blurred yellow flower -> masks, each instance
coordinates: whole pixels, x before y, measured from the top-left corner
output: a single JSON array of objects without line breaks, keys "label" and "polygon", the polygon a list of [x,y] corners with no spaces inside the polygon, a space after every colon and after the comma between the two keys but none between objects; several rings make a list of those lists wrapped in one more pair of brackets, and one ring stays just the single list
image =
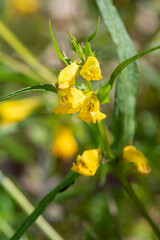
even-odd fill
[{"label": "blurred yellow flower", "polygon": [[72,157],[76,154],[78,150],[78,146],[76,141],[70,128],[68,127],[60,127],[56,135],[55,140],[53,143],[52,148],[51,150],[54,156],[63,160],[67,161],[71,160]]},{"label": "blurred yellow flower", "polygon": [[40,98],[36,97],[31,97],[19,100],[7,101],[0,103],[0,123],[3,124],[7,124],[16,123],[23,120],[27,117],[33,112],[34,112],[37,107],[41,104],[41,102]]},{"label": "blurred yellow flower", "polygon": [[59,90],[58,92],[58,96],[59,106],[52,111],[58,115],[61,114],[66,114],[75,113],[79,111],[85,98],[84,92],[75,88],[70,88],[63,90]]},{"label": "blurred yellow flower", "polygon": [[98,149],[94,149],[92,150],[88,150],[83,152],[82,156],[78,155],[77,160],[77,164],[73,163],[72,170],[81,174],[85,176],[91,176],[95,175],[96,172],[98,168],[100,160],[100,150]]},{"label": "blurred yellow flower", "polygon": [[60,73],[58,77],[57,89],[66,89],[75,85],[75,78],[77,74],[79,69],[79,65],[78,65],[75,60],[75,62],[74,62],[70,65],[64,68]]},{"label": "blurred yellow flower", "polygon": [[133,146],[126,146],[125,148],[124,146],[123,153],[123,160],[127,162],[133,162],[136,166],[138,172],[142,174],[146,174],[150,173],[151,169],[148,162],[147,158],[145,157],[143,153],[138,150]]},{"label": "blurred yellow flower", "polygon": [[101,120],[106,118],[106,115],[100,112],[99,109],[99,101],[96,95],[93,91],[92,91],[87,94],[82,106],[81,110],[78,116],[78,118],[87,122],[87,123],[91,123],[89,122],[93,121],[93,123],[100,122]]},{"label": "blurred yellow flower", "polygon": [[88,57],[80,72],[81,75],[87,80],[101,80],[103,76],[102,77],[101,72],[100,65],[98,61],[95,57]]},{"label": "blurred yellow flower", "polygon": [[22,13],[20,14],[29,14],[33,13],[37,11],[39,7],[39,2],[36,0],[14,0],[14,4],[18,11]]}]

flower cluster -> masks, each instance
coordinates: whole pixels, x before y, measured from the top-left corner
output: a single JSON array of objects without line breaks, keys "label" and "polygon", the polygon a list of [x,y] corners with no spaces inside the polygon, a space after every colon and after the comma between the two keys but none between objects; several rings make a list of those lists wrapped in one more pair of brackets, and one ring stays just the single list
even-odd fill
[{"label": "flower cluster", "polygon": [[75,61],[71,64],[63,69],[60,73],[58,77],[58,81],[56,85],[56,86],[58,90],[58,96],[59,106],[52,111],[58,115],[61,114],[67,114],[76,113],[80,111],[78,118],[87,122],[87,123],[91,123],[92,120],[93,122],[94,123],[99,122],[103,119],[106,118],[106,115],[100,112],[99,108],[100,108],[99,100],[98,99],[95,92],[91,91],[87,92],[87,93],[83,90],[76,88],[76,80],[75,82],[76,77],[80,70],[80,75],[84,77],[87,81],[94,80],[98,80],[102,79],[100,65],[96,57],[90,56],[89,55],[83,65],[79,64]]}]

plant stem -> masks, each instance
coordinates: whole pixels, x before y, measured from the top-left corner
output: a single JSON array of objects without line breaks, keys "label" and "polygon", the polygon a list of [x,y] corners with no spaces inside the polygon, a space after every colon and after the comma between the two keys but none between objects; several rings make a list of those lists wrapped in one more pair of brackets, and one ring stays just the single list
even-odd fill
[{"label": "plant stem", "polygon": [[[0,220],[0,230],[5,234],[7,238],[10,238],[14,233],[14,231],[10,225],[5,221],[1,219]],[[20,239],[22,240],[27,240],[29,239],[25,236]]]},{"label": "plant stem", "polygon": [[98,122],[97,124],[99,131],[102,141],[102,147],[106,154],[108,158],[113,159],[114,157],[114,156],[110,147],[108,141],[106,134],[106,131],[103,123],[102,120],[99,124]]},{"label": "plant stem", "polygon": [[129,183],[119,167],[115,166],[115,162],[111,162],[110,165],[111,165],[113,170],[121,182],[125,190],[136,206],[139,211],[142,215],[148,222],[154,231],[158,238],[159,240],[160,238],[160,230],[156,224],[153,221],[146,210],[141,202],[138,198],[133,189]]},{"label": "plant stem", "polygon": [[138,198],[136,194],[131,186],[124,175],[123,174],[123,173],[119,167],[117,162],[115,161],[114,156],[108,142],[105,129],[102,120],[101,123],[98,124],[100,134],[103,141],[103,146],[105,151],[107,155],[112,161],[109,162],[109,163],[112,168],[114,172],[117,176],[121,182],[125,190],[134,203],[136,207],[142,215],[150,225],[156,234],[159,240],[160,238],[160,230],[156,224],[153,221],[146,210],[141,202]]},{"label": "plant stem", "polygon": [[[28,208],[26,209],[27,213],[28,213],[32,212],[20,226],[17,230],[15,234],[9,239],[11,240],[18,240],[36,220],[39,227],[53,240],[63,240],[63,239],[56,231],[52,229],[48,223],[46,224],[44,219],[41,217],[39,217],[47,206],[47,205],[53,201],[57,194],[61,192],[67,188],[74,182],[75,178],[79,176],[80,175],[70,170],[66,176],[59,185],[50,192],[39,202],[38,206],[34,209],[27,200],[27,202],[23,195],[19,195],[19,203],[24,204],[24,209]],[[7,180],[1,173],[0,175],[0,182],[3,183],[3,187],[11,193],[17,200],[16,196],[19,191],[17,193],[17,190],[12,182],[7,178]],[[40,220],[40,224],[38,223]],[[30,210],[30,211],[27,210],[31,209]]]},{"label": "plant stem", "polygon": [[[19,239],[22,235],[27,229],[31,224],[37,219],[36,223],[38,227],[42,230],[49,239],[54,240],[64,240],[49,223],[41,216],[40,215],[48,203],[52,201],[53,197],[53,191],[50,193],[43,199],[42,200],[38,206],[38,211],[34,210],[34,207],[10,179],[2,174],[2,172],[0,172],[0,182],[3,187],[15,200],[22,208],[27,214],[31,214],[32,215],[32,217],[34,216],[34,221],[33,220],[33,219],[30,222],[30,224],[26,224],[30,220],[27,220],[31,218],[29,216],[25,222],[25,227],[25,228],[14,235],[14,237],[10,239]],[[61,190],[59,186],[59,188],[61,191],[65,184],[60,184],[61,186]],[[72,177],[75,176],[74,173]],[[70,181],[66,182],[69,183],[70,183]],[[35,213],[36,211],[36,215],[34,213]],[[22,227],[18,228],[21,229],[21,228]],[[32,212],[33,212],[32,214],[31,213]]]},{"label": "plant stem", "polygon": [[89,91],[93,91],[92,85],[91,81],[86,80],[87,86],[89,90]]},{"label": "plant stem", "polygon": [[49,82],[53,84],[56,82],[56,78],[54,74],[51,72],[45,67],[38,62],[34,56],[20,41],[5,25],[1,20],[0,23],[0,34],[3,39],[22,57],[26,63],[30,66],[47,82]]}]

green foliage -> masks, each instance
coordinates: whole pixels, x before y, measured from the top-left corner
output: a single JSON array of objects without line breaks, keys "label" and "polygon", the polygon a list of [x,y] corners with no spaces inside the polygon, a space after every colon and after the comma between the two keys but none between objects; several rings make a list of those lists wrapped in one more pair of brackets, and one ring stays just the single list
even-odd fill
[{"label": "green foliage", "polygon": [[109,80],[104,86],[100,85],[99,94],[99,98],[100,102],[104,104],[109,102],[109,95],[110,91],[112,88],[114,84],[116,79],[123,69],[127,67],[130,64],[136,60],[142,57],[147,54],[156,50],[160,49],[160,46],[156,46],[158,47],[151,48],[136,55],[124,61],[116,67],[114,71],[113,71]]},{"label": "green foliage", "polygon": [[[117,82],[116,90],[115,109],[114,114],[115,118],[115,122],[114,126],[115,130],[115,148],[120,149],[124,145],[132,142],[135,130],[135,123],[134,119],[135,111],[136,98],[138,89],[139,78],[139,74],[138,69],[136,63],[133,63],[129,66],[121,73]],[[105,23],[113,39],[117,46],[118,55],[121,62],[132,56],[136,54],[129,36],[125,28],[123,23],[120,18],[116,9],[113,5],[111,0],[96,0],[97,4],[99,8]]]},{"label": "green foliage", "polygon": [[50,32],[52,39],[54,47],[59,58],[67,65],[68,65],[67,61],[65,59],[60,50],[57,42],[54,36],[52,29],[51,23],[49,20],[49,26]]},{"label": "green foliage", "polygon": [[39,85],[34,86],[30,87],[27,87],[11,93],[6,95],[2,97],[0,97],[0,102],[4,101],[13,97],[15,97],[22,94],[33,91],[48,91],[57,92],[57,90],[53,85],[49,84],[41,84]]}]

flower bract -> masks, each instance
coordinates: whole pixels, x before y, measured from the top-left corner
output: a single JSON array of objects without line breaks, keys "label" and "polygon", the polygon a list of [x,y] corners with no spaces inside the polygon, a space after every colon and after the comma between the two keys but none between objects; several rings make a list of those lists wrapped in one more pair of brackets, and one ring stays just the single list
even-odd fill
[{"label": "flower bract", "polygon": [[87,94],[82,106],[81,110],[78,116],[78,118],[87,122],[87,123],[91,123],[89,122],[93,121],[93,123],[100,122],[101,120],[106,118],[106,115],[100,112],[99,109],[99,101],[96,95],[93,91],[92,91]]},{"label": "flower bract", "polygon": [[81,174],[85,176],[91,176],[95,175],[96,172],[98,168],[100,160],[100,153],[99,149],[94,149],[92,150],[88,150],[83,152],[82,156],[80,155],[78,155],[77,160],[77,164],[73,163],[72,170]]},{"label": "flower bract", "polygon": [[58,115],[61,114],[68,114],[75,113],[79,111],[85,98],[84,92],[75,88],[70,88],[63,90],[59,90],[58,92],[58,96],[59,106],[52,111]]},{"label": "flower bract", "polygon": [[86,80],[101,80],[102,78],[101,72],[100,65],[97,59],[98,58],[92,57],[88,57],[81,70],[80,73]]},{"label": "flower bract", "polygon": [[58,77],[58,80],[57,89],[66,89],[75,85],[75,78],[77,74],[79,69],[79,65],[78,65],[75,60],[72,64],[64,68],[60,73]]},{"label": "flower bract", "polygon": [[147,158],[145,157],[143,153],[138,150],[133,146],[126,146],[123,150],[123,160],[127,162],[133,162],[136,166],[138,172],[142,174],[146,174],[150,173],[151,169],[148,162]]}]

